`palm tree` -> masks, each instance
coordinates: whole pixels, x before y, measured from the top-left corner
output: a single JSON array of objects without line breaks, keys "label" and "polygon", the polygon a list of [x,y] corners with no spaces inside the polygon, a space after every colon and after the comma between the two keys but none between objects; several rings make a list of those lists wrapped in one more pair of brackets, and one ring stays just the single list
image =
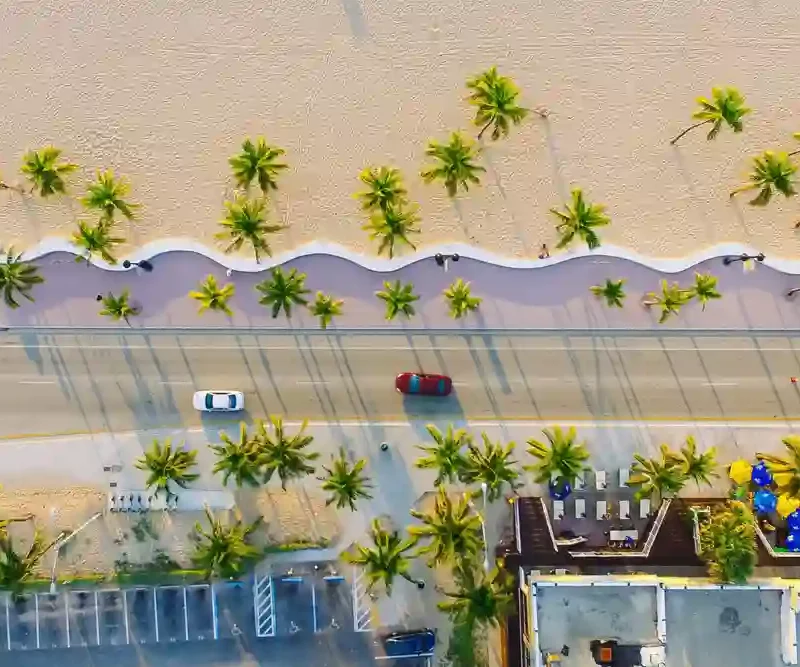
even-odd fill
[{"label": "palm tree", "polygon": [[453,132],[447,145],[434,140],[430,141],[426,150],[426,155],[432,158],[437,162],[421,170],[421,176],[426,183],[430,183],[436,180],[443,181],[449,196],[454,197],[457,193],[459,186],[468,192],[470,184],[480,185],[479,173],[485,172],[485,168],[475,163],[480,151],[473,142],[458,132]]},{"label": "palm tree", "polygon": [[475,311],[479,308],[482,298],[472,296],[469,283],[458,277],[444,292],[444,296],[449,303],[450,315],[453,319],[460,319],[470,312]]},{"label": "palm tree", "polygon": [[451,423],[444,434],[433,424],[427,424],[426,429],[434,441],[435,445],[420,445],[416,447],[428,455],[417,459],[414,464],[416,468],[437,470],[437,476],[433,484],[438,487],[445,482],[453,483],[460,480],[467,465],[467,460],[463,450],[472,442],[471,435],[464,429],[455,429]]},{"label": "palm tree", "polygon": [[404,186],[401,173],[398,169],[391,167],[367,167],[359,175],[359,179],[366,185],[367,189],[354,195],[361,203],[363,210],[368,211],[383,210],[406,203],[407,192]]},{"label": "palm tree", "polygon": [[124,199],[130,194],[130,185],[124,177],[115,180],[113,171],[109,169],[103,172],[98,172],[96,182],[88,186],[87,195],[79,201],[89,210],[99,210],[103,219],[109,222],[113,221],[115,212],[119,211],[123,216],[129,220],[133,219],[135,209],[139,208],[138,204],[129,203]]},{"label": "palm tree", "polygon": [[260,483],[259,477],[261,472],[261,445],[259,439],[248,436],[248,428],[246,422],[240,422],[239,441],[235,442],[225,431],[219,434],[221,443],[209,446],[218,458],[212,470],[213,474],[222,473],[223,485],[227,486],[229,479],[233,478],[237,488],[244,486],[259,487]]},{"label": "palm tree", "polygon": [[135,462],[135,468],[149,473],[146,483],[147,488],[154,487],[154,495],[158,495],[162,490],[166,492],[168,498],[171,494],[170,485],[171,481],[181,488],[186,488],[189,483],[199,478],[198,474],[189,472],[196,464],[197,451],[173,448],[170,438],[165,438],[162,444],[157,438],[153,440],[151,447],[144,455]]},{"label": "palm tree", "polygon": [[20,170],[32,184],[31,193],[38,190],[41,197],[47,197],[53,194],[65,192],[64,176],[74,172],[78,169],[78,165],[72,163],[59,161],[62,151],[51,146],[42,149],[29,151],[23,157],[23,164]]},{"label": "palm tree", "polygon": [[788,456],[782,457],[770,454],[762,453],[756,453],[757,459],[763,460],[772,474],[780,494],[792,497],[800,497],[800,437],[791,435],[781,439],[786,448]]},{"label": "palm tree", "polygon": [[705,310],[707,303],[711,300],[722,298],[722,295],[718,292],[717,287],[718,278],[709,273],[705,274],[695,273],[695,284],[690,290],[692,297],[696,297],[702,305],[702,310]]},{"label": "palm tree", "polygon": [[650,292],[646,294],[641,303],[646,307],[657,306],[661,309],[661,314],[659,320],[659,324],[664,323],[670,316],[679,314],[680,308],[691,300],[694,294],[692,290],[683,288],[677,283],[668,284],[667,280],[661,280],[662,293]]},{"label": "palm tree", "polygon": [[22,253],[14,254],[13,247],[9,247],[4,262],[0,263],[0,286],[5,304],[13,310],[21,306],[16,298],[18,294],[31,302],[36,301],[29,293],[35,285],[43,283],[44,279],[39,275],[37,265],[27,261],[22,260]]},{"label": "palm tree", "polygon": [[727,506],[714,510],[708,519],[699,522],[699,537],[701,554],[707,565],[709,576],[718,583],[735,584],[745,584],[754,571],[758,559],[755,520],[749,507],[744,503],[737,501],[729,501]]},{"label": "palm tree", "polygon": [[4,529],[0,531],[0,587],[10,591],[14,599],[21,595],[25,585],[34,577],[45,554],[57,543],[57,539],[46,545],[43,536],[39,531],[35,530],[31,545],[23,555],[16,552],[13,539],[8,531]]},{"label": "palm tree", "polygon": [[666,445],[661,445],[660,450],[661,458],[646,459],[638,454],[634,454],[634,462],[631,468],[632,473],[627,484],[631,487],[638,487],[635,495],[636,499],[649,498],[656,494],[661,498],[677,494],[685,486],[686,478],[672,454]]},{"label": "palm tree", "polygon": [[254,286],[262,295],[259,299],[260,305],[271,306],[272,319],[277,317],[282,309],[287,317],[291,317],[291,310],[294,305],[308,305],[308,300],[304,297],[311,291],[305,288],[306,273],[298,273],[297,268],[292,268],[287,275],[281,267],[274,267],[271,272],[271,279],[266,279]]},{"label": "palm tree", "polygon": [[417,541],[421,539],[431,541],[418,549],[417,555],[429,555],[428,565],[432,567],[447,563],[456,564],[459,558],[467,558],[475,554],[482,548],[481,518],[472,509],[468,494],[461,494],[455,503],[444,486],[440,486],[436,497],[434,509],[428,513],[412,509],[409,513],[423,524],[408,527],[409,535]]},{"label": "palm tree", "polygon": [[561,237],[557,245],[559,249],[567,246],[574,240],[576,236],[585,242],[590,250],[598,248],[602,244],[594,228],[609,225],[611,221],[605,213],[605,206],[597,204],[588,204],[584,199],[583,192],[579,187],[571,190],[572,202],[564,205],[563,211],[553,207],[549,210],[559,221],[555,228]]},{"label": "palm tree", "polygon": [[130,294],[128,288],[122,291],[119,297],[115,297],[110,291],[107,296],[102,298],[103,309],[98,314],[109,317],[114,321],[124,320],[130,326],[129,318],[140,314],[141,308],[130,304],[129,300]]},{"label": "palm tree", "polygon": [[467,456],[462,480],[468,484],[477,483],[487,485],[487,500],[494,501],[502,495],[504,485],[508,484],[513,492],[517,486],[516,480],[519,476],[519,471],[515,469],[516,461],[511,457],[515,448],[515,442],[510,442],[506,445],[491,442],[486,433],[482,433],[483,451],[470,441],[467,446]]},{"label": "palm tree", "polygon": [[743,117],[752,111],[744,105],[744,98],[735,87],[713,87],[712,91],[711,100],[703,97],[698,98],[697,102],[700,108],[691,116],[696,120],[701,121],[690,126],[669,142],[673,145],[692,129],[711,124],[712,126],[707,135],[707,140],[714,139],[725,123],[736,133],[743,131]]},{"label": "palm tree", "polygon": [[414,539],[403,539],[396,530],[384,529],[378,519],[373,519],[370,529],[370,535],[373,547],[366,547],[358,543],[354,545],[356,553],[345,553],[344,557],[347,562],[364,568],[370,590],[379,582],[383,583],[387,595],[391,595],[395,578],[399,576],[416,585],[420,588],[424,588],[424,582],[412,578],[408,572],[410,565],[410,560],[407,554],[415,545]]},{"label": "palm tree", "polygon": [[279,161],[280,157],[285,154],[284,150],[267,144],[263,137],[258,137],[255,144],[248,138],[242,143],[242,152],[228,159],[238,186],[247,189],[255,178],[258,182],[262,193],[267,196],[269,189],[277,189],[277,175],[289,166]]},{"label": "palm tree", "polygon": [[716,466],[716,447],[711,448],[702,453],[697,453],[697,445],[693,436],[687,436],[685,445],[680,450],[679,454],[668,453],[668,455],[677,465],[681,473],[685,478],[693,480],[698,486],[702,483],[710,486],[712,484],[711,477],[720,477],[715,470]]},{"label": "palm tree", "polygon": [[613,308],[613,307],[622,308],[626,295],[624,288],[625,279],[614,280],[606,279],[604,284],[590,287],[590,291],[599,299],[604,299],[608,307]]},{"label": "palm tree", "polygon": [[370,232],[370,240],[380,240],[378,251],[379,256],[388,250],[389,259],[394,257],[395,245],[399,243],[407,245],[413,249],[417,247],[407,238],[411,234],[420,234],[419,219],[416,208],[401,203],[391,205],[379,210],[372,215],[369,222],[361,228],[365,231]]},{"label": "palm tree", "polygon": [[98,255],[109,264],[114,265],[118,262],[116,257],[112,254],[115,246],[125,243],[126,238],[113,235],[113,226],[106,221],[100,220],[94,226],[85,221],[78,221],[78,228],[72,235],[72,243],[82,250],[82,254],[76,257],[76,261],[84,261],[88,263],[91,258]]},{"label": "palm tree", "polygon": [[546,428],[542,430],[547,440],[547,445],[543,442],[532,438],[527,441],[529,447],[527,452],[536,458],[540,462],[523,468],[534,473],[534,480],[538,483],[548,483],[555,478],[566,481],[573,487],[578,477],[589,468],[585,462],[590,458],[585,442],[577,442],[577,433],[575,428],[571,427],[565,432],[558,425],[552,429]]},{"label": "palm tree", "polygon": [[392,321],[400,313],[409,318],[416,313],[413,303],[419,300],[419,296],[413,293],[413,285],[411,282],[403,284],[398,280],[393,283],[384,280],[384,290],[376,292],[376,296],[386,304],[386,321]]},{"label": "palm tree", "polygon": [[189,296],[200,302],[199,313],[201,314],[207,310],[217,311],[222,312],[229,316],[233,314],[228,302],[235,292],[235,285],[231,283],[223,285],[218,285],[216,278],[210,273],[202,284],[201,282],[199,291],[190,291]]},{"label": "palm tree", "polygon": [[511,78],[499,75],[495,66],[468,80],[466,85],[472,92],[467,99],[470,104],[477,107],[474,124],[481,128],[477,139],[481,139],[484,133],[492,125],[491,140],[496,140],[503,136],[508,136],[510,124],[519,125],[528,114],[529,110],[518,105],[517,100],[520,93],[519,89]]},{"label": "palm tree", "polygon": [[440,588],[436,589],[449,599],[436,603],[439,609],[447,613],[456,621],[483,626],[497,626],[508,614],[514,605],[515,587],[513,579],[503,570],[496,568],[487,573],[479,568],[460,568],[455,571],[456,590],[450,591]]},{"label": "palm tree", "polygon": [[197,541],[192,559],[193,564],[203,571],[206,579],[216,576],[221,579],[230,579],[237,578],[243,574],[248,564],[256,560],[260,555],[259,549],[249,543],[249,537],[258,527],[261,522],[261,517],[251,525],[238,521],[230,525],[225,525],[213,516],[207,506],[205,511],[210,528],[206,529],[197,521],[194,528]]},{"label": "palm tree", "polygon": [[252,246],[254,251],[256,262],[260,262],[260,252],[271,256],[271,249],[266,235],[275,233],[283,229],[282,225],[269,224],[266,219],[264,200],[250,199],[241,195],[236,195],[233,201],[225,201],[226,217],[219,222],[225,229],[215,235],[216,239],[229,241],[224,250],[226,254],[239,250],[246,243]]},{"label": "palm tree", "polygon": [[282,418],[273,415],[270,419],[273,433],[269,433],[263,421],[257,421],[258,437],[261,449],[260,461],[263,471],[263,483],[268,483],[276,472],[281,481],[281,487],[285,491],[287,482],[300,478],[315,471],[314,466],[310,463],[319,458],[319,453],[306,451],[313,441],[313,436],[305,434],[307,421],[303,422],[297,434],[289,436],[285,433]]},{"label": "palm tree", "polygon": [[334,317],[342,314],[342,306],[345,301],[336,299],[318,290],[314,303],[309,306],[311,314],[320,318],[320,325],[322,329],[326,329]]},{"label": "palm tree", "polygon": [[326,506],[335,503],[337,508],[349,507],[352,511],[356,511],[356,502],[359,498],[371,499],[372,495],[367,491],[373,487],[368,476],[362,473],[366,463],[366,459],[359,459],[352,465],[341,448],[338,457],[332,458],[332,467],[321,466],[327,476],[317,478],[323,482],[322,488],[330,494],[326,502]]},{"label": "palm tree", "polygon": [[730,198],[741,192],[760,188],[759,194],[749,202],[750,205],[759,206],[766,206],[776,192],[782,194],[787,198],[796,194],[793,178],[797,168],[786,152],[765,151],[762,155],[753,158],[753,169],[749,176],[750,183],[741,186],[731,191]]}]

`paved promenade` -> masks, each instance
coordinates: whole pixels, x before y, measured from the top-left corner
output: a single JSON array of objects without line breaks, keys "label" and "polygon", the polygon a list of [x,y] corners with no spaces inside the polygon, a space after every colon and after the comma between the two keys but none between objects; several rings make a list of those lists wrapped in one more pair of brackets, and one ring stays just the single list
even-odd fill
[{"label": "paved promenade", "polygon": [[[463,258],[446,272],[430,258],[390,274],[375,273],[331,256],[315,255],[292,261],[285,268],[295,267],[308,275],[307,286],[314,294],[318,289],[344,300],[343,315],[335,319],[334,326],[349,328],[445,328],[460,329],[625,328],[648,329],[700,328],[749,329],[800,329],[800,294],[795,302],[784,297],[787,290],[800,286],[800,279],[759,265],[753,273],[744,273],[740,262],[725,267],[720,259],[704,262],[687,271],[667,276],[631,262],[599,256],[575,259],[540,269],[507,269]],[[47,256],[38,262],[46,282],[33,290],[36,301],[15,311],[0,307],[0,326],[118,326],[100,315],[96,295],[130,289],[133,300],[141,305],[143,314],[131,320],[134,327],[265,327],[286,328],[289,324],[284,316],[272,320],[269,310],[259,304],[255,284],[268,277],[269,273],[251,274],[235,273],[227,278],[224,269],[212,261],[190,253],[172,253],[154,258],[152,274],[135,270],[112,272],[77,263],[64,253]],[[640,305],[642,295],[657,289],[664,276],[685,286],[693,284],[695,271],[710,272],[719,278],[719,290],[725,297],[709,304],[705,311],[694,302],[662,326],[657,324],[658,314]],[[417,315],[408,321],[386,322],[384,304],[374,296],[385,280],[412,281],[419,296]],[[187,296],[208,273],[235,285],[237,291],[231,302],[233,318],[217,313],[197,314],[197,302]],[[456,322],[450,318],[441,292],[458,277],[471,282],[473,294],[483,299],[479,312]],[[625,277],[628,296],[625,309],[609,309],[589,292],[590,286]],[[303,309],[296,309],[291,326],[318,328],[318,322]]]}]

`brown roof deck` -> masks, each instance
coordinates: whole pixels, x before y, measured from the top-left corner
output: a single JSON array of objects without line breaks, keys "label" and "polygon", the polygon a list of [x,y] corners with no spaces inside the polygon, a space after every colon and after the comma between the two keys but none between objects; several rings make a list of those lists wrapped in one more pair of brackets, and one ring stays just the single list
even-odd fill
[{"label": "brown roof deck", "polygon": [[[535,497],[516,498],[519,520],[520,547],[518,551],[513,530],[505,532],[495,554],[504,559],[504,567],[517,580],[520,566],[525,570],[536,569],[565,568],[574,573],[603,574],[616,571],[625,572],[635,568],[655,568],[663,574],[668,574],[685,575],[688,567],[699,574],[705,570],[704,564],[695,552],[689,509],[692,505],[713,506],[725,503],[725,499],[694,498],[676,499],[671,503],[655,538],[648,557],[610,557],[601,555],[576,558],[568,553],[579,550],[574,546],[554,548],[541,498]],[[521,622],[518,596],[516,609],[506,620],[504,631],[504,667],[523,667],[521,645],[523,628]],[[800,567],[800,555],[775,558],[758,541],[758,565],[770,567]],[[642,534],[642,541],[646,538],[655,520],[654,514]],[[516,529],[516,519],[512,516],[512,526]]]}]

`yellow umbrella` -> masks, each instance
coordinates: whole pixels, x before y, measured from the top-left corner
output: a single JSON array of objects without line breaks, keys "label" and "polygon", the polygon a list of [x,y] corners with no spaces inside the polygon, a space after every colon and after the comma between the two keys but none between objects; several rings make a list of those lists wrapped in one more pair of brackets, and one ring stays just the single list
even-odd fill
[{"label": "yellow umbrella", "polygon": [[776,508],[779,515],[784,518],[786,517],[800,507],[800,499],[794,498],[784,494],[779,497]]},{"label": "yellow umbrella", "polygon": [[730,477],[735,483],[740,485],[748,483],[751,479],[752,471],[752,464],[745,460],[741,459],[734,462],[730,465],[729,474]]}]

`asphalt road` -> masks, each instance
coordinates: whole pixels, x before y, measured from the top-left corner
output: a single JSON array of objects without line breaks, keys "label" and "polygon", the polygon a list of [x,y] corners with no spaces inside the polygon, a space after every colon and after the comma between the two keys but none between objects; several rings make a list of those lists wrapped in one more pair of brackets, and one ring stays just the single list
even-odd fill
[{"label": "asphalt road", "polygon": [[[409,419],[614,419],[783,419],[800,417],[800,391],[788,378],[800,374],[800,339],[769,335],[705,336],[692,335],[556,336],[549,334],[308,334],[219,335],[205,334],[53,335],[27,333],[0,337],[0,363],[4,388],[0,437],[72,432],[123,431],[168,427],[195,427],[204,423],[191,406],[191,394],[198,389],[243,389],[250,417],[284,414],[288,419],[405,421]],[[396,373],[412,370],[446,373],[454,378],[455,392],[447,399],[403,397],[394,391],[393,379]]]}]

